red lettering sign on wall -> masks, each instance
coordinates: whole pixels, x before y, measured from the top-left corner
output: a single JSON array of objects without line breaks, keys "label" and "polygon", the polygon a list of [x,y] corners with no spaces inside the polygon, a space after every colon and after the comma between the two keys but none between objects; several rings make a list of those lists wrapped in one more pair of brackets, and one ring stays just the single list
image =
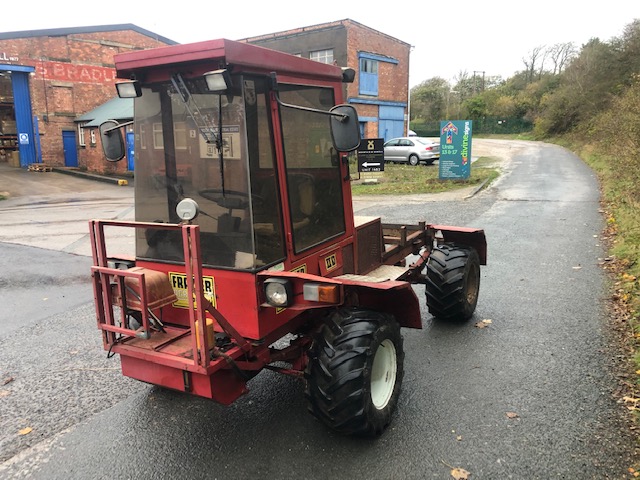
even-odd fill
[{"label": "red lettering sign on wall", "polygon": [[45,61],[38,65],[39,75],[48,80],[63,81],[78,83],[114,83],[116,76],[114,68],[75,64]]}]

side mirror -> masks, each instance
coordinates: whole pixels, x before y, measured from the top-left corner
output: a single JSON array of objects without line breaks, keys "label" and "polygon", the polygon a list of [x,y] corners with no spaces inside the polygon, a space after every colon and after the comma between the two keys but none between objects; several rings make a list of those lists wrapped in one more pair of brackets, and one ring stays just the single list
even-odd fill
[{"label": "side mirror", "polygon": [[102,147],[106,159],[111,162],[116,162],[125,157],[125,146],[121,128],[124,126],[113,120],[107,120],[100,125],[99,129]]},{"label": "side mirror", "polygon": [[360,130],[357,112],[353,106],[349,105],[337,105],[330,110],[331,115],[330,120],[331,133],[334,146],[338,151],[345,152],[349,152],[357,149],[360,144]]}]

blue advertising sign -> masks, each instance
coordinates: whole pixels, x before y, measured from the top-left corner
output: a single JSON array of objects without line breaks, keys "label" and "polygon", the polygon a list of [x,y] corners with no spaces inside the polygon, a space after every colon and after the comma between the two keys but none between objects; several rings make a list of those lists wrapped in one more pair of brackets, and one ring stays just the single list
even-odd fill
[{"label": "blue advertising sign", "polygon": [[471,171],[472,120],[462,120],[460,121],[442,121],[440,127],[441,134],[440,141],[439,179],[465,179],[469,178]]}]

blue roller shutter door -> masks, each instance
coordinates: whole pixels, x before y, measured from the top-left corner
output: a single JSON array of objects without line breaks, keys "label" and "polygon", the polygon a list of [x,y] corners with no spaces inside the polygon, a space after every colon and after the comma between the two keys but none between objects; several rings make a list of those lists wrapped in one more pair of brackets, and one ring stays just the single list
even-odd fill
[{"label": "blue roller shutter door", "polygon": [[379,136],[383,138],[386,141],[393,138],[404,136],[404,107],[400,106],[379,106]]},{"label": "blue roller shutter door", "polygon": [[13,70],[11,75],[14,100],[15,115],[21,166],[24,167],[36,162],[36,155],[34,133],[31,109],[31,103],[28,80],[30,72]]}]

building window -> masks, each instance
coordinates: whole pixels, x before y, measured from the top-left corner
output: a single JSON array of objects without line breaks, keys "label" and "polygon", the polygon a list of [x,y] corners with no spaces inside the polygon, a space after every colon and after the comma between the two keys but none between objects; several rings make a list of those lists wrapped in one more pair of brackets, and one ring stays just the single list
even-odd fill
[{"label": "building window", "polygon": [[163,149],[164,147],[164,142],[162,134],[162,124],[160,123],[154,123],[153,126],[153,145],[154,149]]},{"label": "building window", "polygon": [[[174,122],[174,147],[178,150],[187,150],[186,122]],[[153,143],[154,149],[164,149],[164,143],[162,125],[161,123],[153,123]],[[145,146],[141,148],[146,148],[146,143]]]},{"label": "building window", "polygon": [[146,129],[144,124],[143,124],[139,126],[139,144],[141,149],[146,150],[147,148]]},{"label": "building window", "polygon": [[187,150],[187,141],[186,122],[174,122],[174,136],[175,148],[178,150]]},{"label": "building window", "polygon": [[85,137],[85,132],[83,127],[86,123],[87,122],[83,123],[79,123],[77,129],[78,127],[78,142],[79,146],[86,146]]},{"label": "building window", "polygon": [[359,93],[363,95],[371,95],[378,96],[378,61],[370,58],[360,58],[360,68],[359,89]]},{"label": "building window", "polygon": [[90,132],[90,142],[92,146],[95,146],[96,144],[96,134],[95,129],[91,129]]},{"label": "building window", "polygon": [[334,59],[333,54],[333,49],[327,49],[323,50],[314,51],[310,52],[309,57],[312,60],[319,61],[317,62],[328,64],[333,64]]}]

